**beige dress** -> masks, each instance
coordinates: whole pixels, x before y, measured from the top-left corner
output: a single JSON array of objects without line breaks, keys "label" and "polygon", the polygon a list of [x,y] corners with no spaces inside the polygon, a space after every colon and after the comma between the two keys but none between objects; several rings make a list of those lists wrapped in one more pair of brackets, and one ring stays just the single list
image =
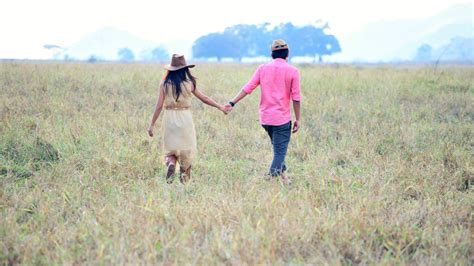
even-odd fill
[{"label": "beige dress", "polygon": [[193,160],[197,150],[195,128],[192,116],[191,107],[192,94],[193,86],[191,82],[183,82],[181,85],[181,93],[177,102],[175,99],[175,93],[170,85],[164,86],[164,104],[165,110],[163,118],[162,130],[163,134],[163,146],[166,156],[176,156],[181,167],[185,169],[192,165]]}]

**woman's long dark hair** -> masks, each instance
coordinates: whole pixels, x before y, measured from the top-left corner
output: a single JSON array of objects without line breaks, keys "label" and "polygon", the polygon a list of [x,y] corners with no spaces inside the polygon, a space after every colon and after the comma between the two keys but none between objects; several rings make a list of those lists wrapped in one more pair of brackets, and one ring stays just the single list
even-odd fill
[{"label": "woman's long dark hair", "polygon": [[196,86],[196,79],[190,72],[188,67],[186,67],[175,71],[168,71],[168,72],[164,80],[164,84],[166,89],[167,87],[166,85],[172,85],[168,87],[168,88],[171,88],[174,93],[175,99],[177,101],[182,92],[181,84],[186,81],[191,81],[193,85],[193,90]]}]

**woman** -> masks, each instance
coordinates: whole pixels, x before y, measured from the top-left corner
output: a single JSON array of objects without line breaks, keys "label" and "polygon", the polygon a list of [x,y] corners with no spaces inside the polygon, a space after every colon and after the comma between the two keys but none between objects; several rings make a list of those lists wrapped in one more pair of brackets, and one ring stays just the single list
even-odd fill
[{"label": "woman", "polygon": [[225,114],[227,114],[223,105],[220,105],[197,89],[195,77],[191,75],[189,68],[196,66],[186,64],[184,56],[173,54],[170,64],[165,66],[167,72],[163,80],[160,85],[159,94],[155,109],[148,131],[149,136],[153,138],[153,129],[156,121],[160,114],[164,105],[166,111],[163,118],[163,144],[165,152],[165,161],[167,168],[166,179],[168,183],[172,183],[176,167],[178,161],[180,165],[180,181],[185,184],[190,178],[192,164],[196,151],[196,135],[192,115],[190,108],[192,95],[196,96],[199,100],[206,104],[219,109]]}]

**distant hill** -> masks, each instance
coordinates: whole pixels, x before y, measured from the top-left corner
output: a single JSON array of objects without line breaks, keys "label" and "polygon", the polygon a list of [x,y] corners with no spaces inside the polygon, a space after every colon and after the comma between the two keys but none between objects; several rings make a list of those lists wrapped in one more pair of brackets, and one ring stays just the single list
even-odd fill
[{"label": "distant hill", "polygon": [[79,60],[86,60],[93,55],[97,58],[108,60],[118,60],[118,55],[117,54],[119,49],[126,47],[132,50],[137,60],[141,60],[145,53],[150,51],[154,48],[161,46],[168,50],[170,54],[176,53],[189,55],[186,57],[191,58],[191,48],[193,41],[191,40],[179,40],[158,44],[151,41],[144,40],[127,32],[111,27],[106,27],[83,37],[77,42],[64,49],[62,56],[67,55],[69,58]]},{"label": "distant hill", "polygon": [[349,36],[341,36],[341,42],[342,53],[330,58],[331,61],[363,61],[370,62],[408,60],[412,59],[415,54],[417,49],[421,44],[426,43],[435,48],[438,48],[449,43],[450,39],[457,37],[473,38],[472,4],[462,4],[453,6],[438,14],[427,19],[409,20],[382,21],[369,24],[361,31]]},{"label": "distant hill", "polygon": [[66,48],[63,54],[67,54],[70,58],[82,60],[88,59],[92,55],[96,56],[97,58],[109,60],[114,60],[118,59],[117,53],[120,48],[128,47],[132,50],[136,57],[138,57],[142,51],[158,46],[158,45],[152,42],[141,39],[127,32],[111,27],[107,27],[84,36],[81,40]]}]

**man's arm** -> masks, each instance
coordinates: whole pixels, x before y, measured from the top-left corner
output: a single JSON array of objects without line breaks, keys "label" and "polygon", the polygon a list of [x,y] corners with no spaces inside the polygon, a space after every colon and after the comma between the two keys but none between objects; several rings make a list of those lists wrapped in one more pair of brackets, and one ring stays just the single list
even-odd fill
[{"label": "man's arm", "polygon": [[295,121],[293,127],[293,131],[291,132],[295,133],[299,130],[300,124],[300,110],[301,104],[300,83],[300,76],[299,71],[295,71],[292,82],[291,91],[291,97],[293,101],[293,108],[295,115]]},{"label": "man's arm", "polygon": [[293,131],[291,132],[296,133],[299,129],[300,111],[300,101],[293,101],[293,108],[295,115],[295,120],[293,126]]},{"label": "man's arm", "polygon": [[252,93],[254,89],[260,85],[260,73],[261,65],[255,72],[252,78],[251,79],[242,89],[230,102],[225,105],[226,112],[228,112],[232,110],[234,104],[235,105],[236,104],[246,96],[251,93]]},{"label": "man's arm", "polygon": [[230,101],[233,102],[235,104],[237,103],[246,96],[249,95],[243,90],[242,90]]}]

